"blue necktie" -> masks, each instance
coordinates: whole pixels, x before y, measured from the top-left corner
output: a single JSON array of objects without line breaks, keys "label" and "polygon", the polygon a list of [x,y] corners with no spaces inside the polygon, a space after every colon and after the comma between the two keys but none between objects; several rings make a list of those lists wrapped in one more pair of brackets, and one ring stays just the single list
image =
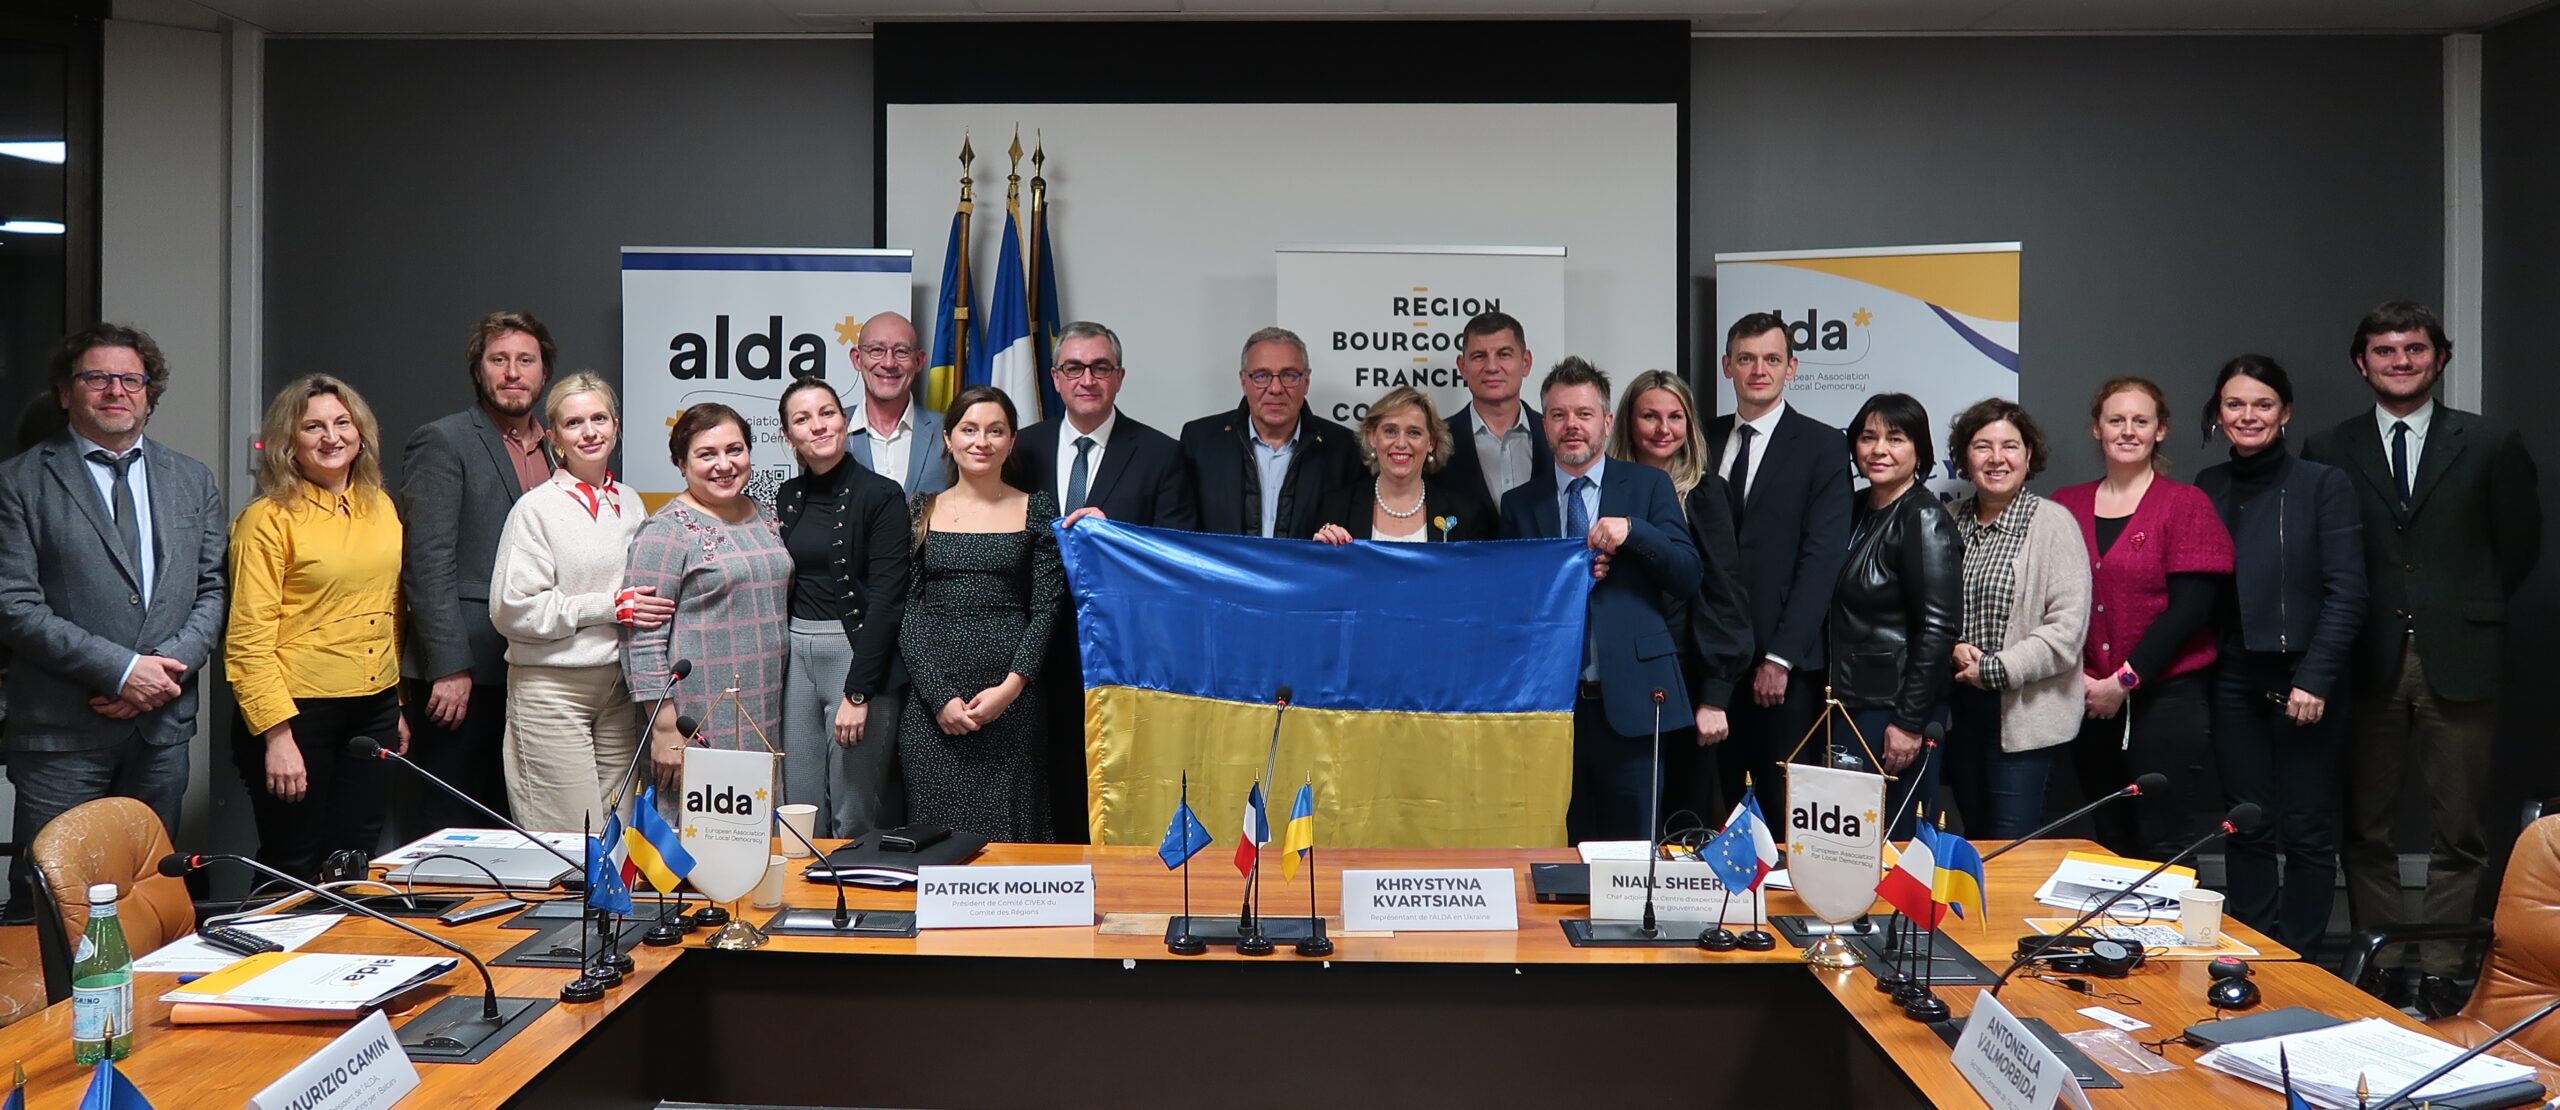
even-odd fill
[{"label": "blue necktie", "polygon": [[2412,499],[2411,477],[2409,470],[2407,447],[2408,437],[2411,430],[2405,421],[2395,421],[2392,427],[2392,467],[2396,482],[2399,501],[2402,508],[2408,508]]},{"label": "blue necktie", "polygon": [[1088,491],[1088,472],[1089,453],[1095,442],[1088,436],[1078,436],[1072,445],[1076,448],[1076,454],[1071,466],[1066,501],[1063,511],[1071,513],[1082,507]]},{"label": "blue necktie", "polygon": [[1564,538],[1578,539],[1588,535],[1592,525],[1589,512],[1583,498],[1583,492],[1592,486],[1592,482],[1587,476],[1574,478],[1568,485]]}]

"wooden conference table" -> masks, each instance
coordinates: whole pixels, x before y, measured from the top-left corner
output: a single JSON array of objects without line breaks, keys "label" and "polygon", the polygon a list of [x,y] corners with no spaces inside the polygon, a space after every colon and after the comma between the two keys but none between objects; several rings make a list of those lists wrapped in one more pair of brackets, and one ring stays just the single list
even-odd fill
[{"label": "wooden conference table", "polygon": [[[1145,848],[996,845],[980,863],[1092,863],[1102,924],[1094,929],[937,930],[908,940],[778,937],[757,952],[709,951],[699,931],[678,948],[634,948],[637,970],[601,1003],[556,1006],[481,1065],[419,1065],[424,1085],[403,1106],[654,1107],[660,1099],[828,1106],[1554,1105],[1859,1106],[1979,1106],[1935,1035],[1887,1004],[1864,972],[1806,969],[1796,951],[1708,953],[1692,948],[1572,948],[1558,924],[1586,908],[1533,901],[1526,865],[1574,858],[1569,851],[1318,851],[1318,906],[1333,915],[1343,867],[1511,867],[1522,927],[1515,933],[1338,934],[1333,957],[1169,956],[1160,938],[1167,913],[1180,907],[1180,881]],[[343,1023],[172,1027],[159,1000],[175,976],[138,975],[136,1049],[120,1067],[161,1108],[237,1106],[343,1030]],[[1990,930],[1961,925],[1950,934],[1996,969],[2027,918],[2055,916],[2029,897],[2073,841],[2028,844],[1990,865]],[[0,1060],[24,1060],[33,1108],[74,1106],[88,1075],[69,1058],[69,1005],[57,1005],[0,1031]],[[2236,924],[2230,931],[2264,955],[2254,964],[2269,1008],[2299,1003],[2341,1016],[2404,1017]],[[2174,1073],[2125,1077],[2125,1090],[2091,1092],[2097,1106],[2267,1104],[2266,1091],[2192,1066],[2193,1050],[2169,1047]],[[2152,1040],[2208,1017],[2201,964],[2161,960],[2105,986],[2142,1000],[2113,1007],[2150,1023]],[[2067,1031],[2097,1027],[2073,1011],[2094,1001],[2046,983],[2020,979],[2001,994],[2011,1008]],[[313,950],[429,954],[438,950],[381,924],[352,918],[311,944]],[[1233,912],[1242,882],[1224,859],[1193,861],[1194,912]],[[491,920],[437,932],[489,958],[531,935]],[[502,995],[553,998],[568,971],[495,968]],[[1267,873],[1265,914],[1304,913],[1305,875],[1290,885]],[[405,1000],[421,1007],[449,993],[477,995],[478,979],[465,967]],[[914,894],[849,889],[856,908],[911,909]],[[785,888],[791,905],[832,906],[833,890],[796,880]],[[1956,1014],[1970,1012],[1977,988],[1940,989]],[[1772,892],[1772,913],[1803,912],[1791,893]]]}]

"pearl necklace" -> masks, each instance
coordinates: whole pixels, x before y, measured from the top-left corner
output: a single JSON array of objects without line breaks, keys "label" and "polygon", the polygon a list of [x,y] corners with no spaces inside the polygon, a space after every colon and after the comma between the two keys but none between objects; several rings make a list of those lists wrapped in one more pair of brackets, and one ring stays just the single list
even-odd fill
[{"label": "pearl necklace", "polygon": [[1373,480],[1373,490],[1378,507],[1392,518],[1405,519],[1418,515],[1424,507],[1428,494],[1418,497],[1410,509],[1399,511],[1384,501],[1382,481]]}]

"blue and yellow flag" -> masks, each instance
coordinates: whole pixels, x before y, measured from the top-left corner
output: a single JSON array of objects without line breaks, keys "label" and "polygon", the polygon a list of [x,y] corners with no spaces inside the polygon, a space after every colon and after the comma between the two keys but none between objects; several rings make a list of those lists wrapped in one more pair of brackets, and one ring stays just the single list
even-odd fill
[{"label": "blue and yellow flag", "polygon": [[1966,838],[1940,830],[1933,835],[1933,847],[1938,869],[1935,880],[1934,900],[1949,906],[1960,917],[1966,916],[1965,909],[1968,905],[1974,907],[1976,923],[1987,927],[1986,882],[1982,857]]},{"label": "blue and yellow flag", "polygon": [[655,784],[643,788],[634,808],[633,819],[625,834],[630,860],[660,893],[672,893],[694,867],[694,861],[677,831],[658,813]]},{"label": "blue and yellow flag", "polygon": [[1283,847],[1283,865],[1284,879],[1293,880],[1301,863],[1310,856],[1315,845],[1315,827],[1312,783],[1303,784],[1293,803],[1291,816],[1284,832]]},{"label": "blue and yellow flag", "polygon": [[[1178,799],[1185,767],[1201,778],[1204,799],[1240,799],[1265,770],[1279,687],[1294,688],[1271,777],[1319,783],[1328,801],[1329,840],[1342,847],[1521,847],[1562,845],[1571,779],[1572,717],[1590,578],[1590,552],[1577,540],[1329,547],[1311,542],[1186,533],[1089,519],[1059,531],[1075,602],[1084,669],[1090,832],[1096,843],[1148,844]],[[1209,827],[1241,827],[1241,814],[1211,814]]]},{"label": "blue and yellow flag", "polygon": [[973,318],[974,288],[969,265],[971,200],[965,187],[951,226],[942,276],[930,364],[924,376],[925,396],[929,412],[944,411],[961,388],[962,379],[977,347],[976,323]]}]

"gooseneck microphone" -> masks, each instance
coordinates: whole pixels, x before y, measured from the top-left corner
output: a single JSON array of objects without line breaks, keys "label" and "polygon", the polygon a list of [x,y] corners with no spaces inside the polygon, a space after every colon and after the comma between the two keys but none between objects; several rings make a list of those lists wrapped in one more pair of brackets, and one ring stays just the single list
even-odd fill
[{"label": "gooseneck microphone", "polygon": [[2168,782],[2166,774],[2154,772],[2144,774],[2123,788],[2094,800],[2074,811],[2036,830],[1999,847],[1983,856],[1986,863],[2031,840],[2040,838],[2080,818],[2113,801],[2128,797],[2136,797],[2165,788]]},{"label": "gooseneck microphone", "polygon": [[[667,683],[653,703],[651,714],[638,735],[638,743],[631,762],[611,796],[616,805],[622,795],[629,790],[631,782],[647,758],[655,721],[672,700],[672,693],[676,685],[689,675],[693,667],[690,659],[678,658],[671,666]],[[680,716],[678,720],[680,734],[690,736],[693,730],[682,727],[687,718]]]},{"label": "gooseneck microphone", "polygon": [[1652,708],[1652,803],[1649,816],[1647,843],[1647,870],[1645,884],[1645,899],[1642,909],[1640,930],[1647,938],[1659,935],[1655,901],[1656,862],[1660,855],[1663,836],[1661,806],[1661,715],[1665,697],[1663,689],[1653,688],[1650,693]]},{"label": "gooseneck microphone", "polygon": [[[1276,948],[1263,932],[1258,912],[1258,885],[1262,852],[1257,848],[1252,869],[1245,886],[1244,903],[1240,911],[1238,953],[1250,956],[1270,955]],[[1277,686],[1273,698],[1276,707],[1274,725],[1266,758],[1266,768],[1259,782],[1266,812],[1270,802],[1269,783],[1276,764],[1276,753],[1286,712],[1293,700],[1293,687],[1283,682]]]},{"label": "gooseneck microphone", "polygon": [[346,750],[350,757],[385,761],[400,765],[452,798],[459,800],[509,830],[516,833],[568,865],[578,877],[574,886],[564,883],[564,889],[583,889],[586,868],[584,861],[570,856],[555,846],[401,755],[383,747],[370,736],[358,736],[349,740]]},{"label": "gooseneck microphone", "polygon": [[[469,949],[251,858],[233,854],[171,854],[158,861],[157,872],[164,877],[180,878],[215,861],[239,864],[352,912],[389,925],[463,957],[483,979],[484,990],[476,1016],[466,1013],[437,1013],[455,1003],[468,1007],[468,998],[450,998],[439,1002],[402,1028],[402,1046],[440,1057],[463,1055],[513,1023],[524,1020],[534,1012],[538,999],[504,999],[516,1005],[512,1014],[503,1006],[486,963]],[[443,1017],[441,1024],[430,1024],[430,1018]],[[413,1038],[411,1027],[420,1030]]]},{"label": "gooseneck microphone", "polygon": [[[849,931],[857,920],[848,907],[843,881],[839,879],[832,882],[836,892],[836,903],[830,927],[838,931]],[[811,840],[780,818],[777,807],[774,824],[807,848],[818,863],[825,863],[825,854],[819,851]],[[782,913],[787,916],[792,912],[786,909]]]},{"label": "gooseneck microphone", "polygon": [[2420,1090],[2498,1045],[2511,1039],[2529,1027],[2560,1010],[2560,999],[2556,999],[2424,1075],[2401,1090],[2372,1104],[2375,1110],[2391,1110],[2393,1106],[2416,1105],[2412,1097]]},{"label": "gooseneck microphone", "polygon": [[2230,810],[2217,828],[2157,865],[2128,886],[2109,895],[2066,927],[2045,937],[2037,944],[2016,958],[2002,973],[1990,989],[1994,996],[2020,968],[2042,957],[2064,937],[2076,932],[2119,901],[2131,895],[2151,880],[2216,840],[2254,828],[2261,818],[2261,807],[2255,803],[2241,803]]}]

